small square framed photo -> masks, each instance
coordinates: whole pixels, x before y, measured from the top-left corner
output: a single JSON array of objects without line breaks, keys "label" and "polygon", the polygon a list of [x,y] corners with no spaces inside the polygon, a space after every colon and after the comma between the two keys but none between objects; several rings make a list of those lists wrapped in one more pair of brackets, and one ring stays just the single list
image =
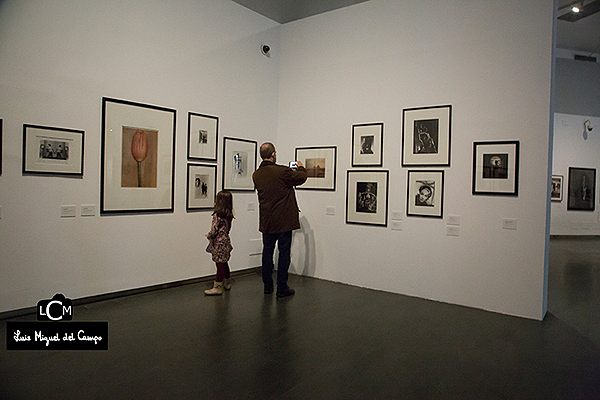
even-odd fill
[{"label": "small square framed photo", "polygon": [[217,161],[218,136],[219,118],[215,116],[206,115],[190,112],[188,112],[188,160],[194,160]]},{"label": "small square framed photo", "polygon": [[358,167],[372,166],[379,167],[383,166],[383,123],[370,123],[368,124],[357,124],[352,126],[352,167]]},{"label": "small square framed photo", "polygon": [[238,191],[254,191],[254,184],[252,179],[252,175],[256,168],[257,152],[257,142],[250,140],[224,137],[223,172],[223,182],[222,186],[223,190]]},{"label": "small square framed photo", "polygon": [[70,176],[83,176],[84,135],[84,131],[80,130],[43,126],[23,124],[23,151],[22,170],[23,174],[42,174]]},{"label": "small square framed photo", "polygon": [[552,175],[551,199],[551,201],[557,202],[561,202],[563,198],[563,176],[561,175]]},{"label": "small square framed photo", "polygon": [[451,142],[451,129],[452,105],[444,105],[442,106],[435,106],[403,109],[402,142],[402,166],[450,166]]},{"label": "small square framed photo", "polygon": [[499,141],[497,142],[475,142],[473,149],[473,168],[472,195],[479,195],[518,196],[519,166],[519,141]]},{"label": "small square framed photo", "polygon": [[443,218],[444,174],[444,170],[435,171],[424,170],[420,171],[408,171],[407,188],[407,216],[415,216],[433,218]]},{"label": "small square framed photo", "polygon": [[388,193],[389,171],[380,171],[348,170],[347,175],[346,214],[346,223],[353,224],[387,226]]},{"label": "small square framed photo", "polygon": [[217,184],[217,165],[195,164],[190,163],[187,167],[187,194],[186,209],[188,212],[193,211],[212,210],[216,194]]},{"label": "small square framed photo", "polygon": [[306,182],[303,185],[296,187],[296,190],[314,190],[335,191],[336,187],[336,165],[337,147],[333,146],[327,146],[325,147],[304,147],[295,149],[295,160],[302,162],[306,169],[308,177]]},{"label": "small square framed photo", "polygon": [[589,168],[569,167],[569,173],[567,210],[580,211],[595,211],[596,169]]}]

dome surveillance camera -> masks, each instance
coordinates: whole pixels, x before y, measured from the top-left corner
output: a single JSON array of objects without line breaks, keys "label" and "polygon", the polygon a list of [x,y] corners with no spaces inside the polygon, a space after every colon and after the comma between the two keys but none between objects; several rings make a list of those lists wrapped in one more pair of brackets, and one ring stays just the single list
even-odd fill
[{"label": "dome surveillance camera", "polygon": [[263,55],[268,55],[270,51],[270,46],[265,44],[264,43],[261,47],[261,51]]}]

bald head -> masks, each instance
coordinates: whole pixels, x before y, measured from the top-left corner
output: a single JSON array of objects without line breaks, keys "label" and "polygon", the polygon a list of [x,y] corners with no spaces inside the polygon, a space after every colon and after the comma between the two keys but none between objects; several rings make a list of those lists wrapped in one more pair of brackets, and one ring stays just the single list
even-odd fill
[{"label": "bald head", "polygon": [[269,142],[264,142],[260,147],[260,155],[263,161],[264,160],[270,159],[273,157],[274,159],[275,153],[275,148],[273,144]]}]

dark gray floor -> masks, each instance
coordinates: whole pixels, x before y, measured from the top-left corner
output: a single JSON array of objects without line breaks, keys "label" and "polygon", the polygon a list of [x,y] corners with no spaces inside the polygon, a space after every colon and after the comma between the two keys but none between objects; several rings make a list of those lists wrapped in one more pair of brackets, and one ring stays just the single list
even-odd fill
[{"label": "dark gray floor", "polygon": [[[549,278],[549,312],[543,322],[534,321],[302,277],[292,276],[289,283],[298,290],[296,297],[281,299],[263,295],[260,276],[255,274],[235,278],[233,289],[221,297],[206,298],[202,292],[209,284],[195,284],[79,306],[74,309],[75,321],[109,321],[110,351],[6,351],[6,323],[0,322],[0,399],[7,399],[274,399],[382,399],[397,398],[420,399],[600,399],[600,239],[552,239]],[[35,320],[34,315],[12,320]]]}]

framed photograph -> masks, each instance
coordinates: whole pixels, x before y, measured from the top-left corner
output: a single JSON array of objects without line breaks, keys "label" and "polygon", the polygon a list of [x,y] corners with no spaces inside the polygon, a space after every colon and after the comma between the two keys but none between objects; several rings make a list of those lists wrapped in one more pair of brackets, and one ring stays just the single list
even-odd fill
[{"label": "framed photograph", "polygon": [[103,97],[102,102],[101,194],[101,214],[174,212],[175,129],[176,117],[176,110],[162,107]]},{"label": "framed photograph", "polygon": [[382,159],[383,155],[383,123],[372,123],[368,124],[358,124],[352,126],[352,167],[373,166],[381,167],[383,163]]},{"label": "framed photograph", "polygon": [[567,210],[582,211],[594,211],[595,207],[596,169],[588,168],[569,167],[568,195]]},{"label": "framed photograph", "polygon": [[346,223],[353,224],[387,226],[389,179],[389,171],[347,170],[346,217]]},{"label": "framed photograph", "polygon": [[304,147],[295,149],[295,160],[302,162],[307,170],[308,180],[302,185],[295,188],[298,190],[314,190],[335,191],[336,187],[336,175],[337,147],[333,146],[328,146],[324,147]]},{"label": "framed photograph", "polygon": [[79,130],[35,125],[23,124],[23,149],[22,172],[25,174],[44,174],[70,176],[83,176],[84,134],[84,130]]},{"label": "framed photograph", "polygon": [[561,202],[563,198],[563,176],[561,175],[552,175],[551,201]]},{"label": "framed photograph", "polygon": [[217,165],[193,164],[188,164],[187,169],[187,192],[186,211],[212,210],[214,205],[214,201],[217,191]]},{"label": "framed photograph", "polygon": [[2,175],[2,167],[3,159],[2,154],[3,156],[3,147],[2,149],[3,141],[3,121],[4,120],[0,119],[0,175]]},{"label": "framed photograph", "polygon": [[452,105],[444,105],[442,106],[435,106],[403,109],[402,142],[402,166],[450,166],[451,142],[451,129]]},{"label": "framed photograph", "polygon": [[407,187],[407,216],[414,216],[434,218],[443,218],[444,174],[443,170],[434,171],[426,170],[408,171]]},{"label": "framed photograph", "polygon": [[194,160],[217,161],[218,133],[219,121],[219,117],[188,112],[188,160]]},{"label": "framed photograph", "polygon": [[497,142],[475,142],[473,149],[473,168],[472,191],[472,195],[489,195],[512,196],[518,196],[519,160],[519,141],[499,141]]},{"label": "framed photograph", "polygon": [[226,137],[224,137],[223,174],[223,182],[222,186],[223,190],[238,191],[254,191],[254,184],[252,180],[252,175],[256,168],[257,152],[257,142],[249,140]]}]

